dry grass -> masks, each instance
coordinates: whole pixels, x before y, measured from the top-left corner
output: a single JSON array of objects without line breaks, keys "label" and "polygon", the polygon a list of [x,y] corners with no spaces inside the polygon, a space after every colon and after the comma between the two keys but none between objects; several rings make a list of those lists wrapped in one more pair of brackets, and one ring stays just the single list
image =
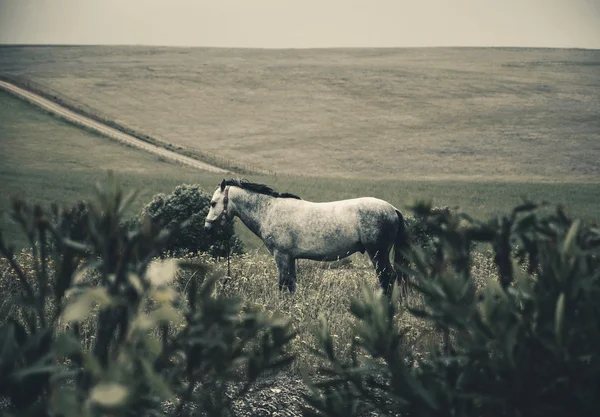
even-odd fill
[{"label": "dry grass", "polygon": [[172,144],[236,162],[240,166],[256,167],[278,173],[350,178],[445,179],[564,182],[597,181],[600,137],[600,51],[586,50],[462,48],[287,50],[127,47],[4,47],[0,56],[0,71],[33,79],[97,113]]},{"label": "dry grass", "polygon": [[[221,276],[217,289],[219,293],[229,296],[241,297],[245,306],[254,306],[264,311],[290,320],[293,328],[299,334],[290,344],[298,359],[292,368],[292,373],[299,373],[300,368],[312,373],[324,362],[312,353],[317,346],[315,332],[322,324],[322,320],[326,320],[333,335],[336,350],[342,357],[348,354],[354,336],[353,327],[356,322],[349,309],[352,298],[362,299],[363,284],[372,292],[380,292],[374,272],[366,255],[354,255],[343,262],[324,263],[300,260],[298,267],[298,286],[295,295],[278,291],[277,272],[273,258],[257,253],[232,257],[230,278],[226,276],[227,266],[225,261],[215,261],[205,255],[195,256],[186,259],[209,264],[214,274]],[[424,354],[440,343],[439,333],[427,322],[414,316],[400,308],[396,318],[399,329],[405,332],[406,347],[418,354]],[[474,253],[472,272],[477,288],[482,288],[488,280],[497,278],[490,253]],[[7,268],[6,260],[0,258],[0,267],[4,272],[0,277],[0,288],[5,295],[17,293],[19,288],[16,278]],[[94,322],[95,312],[79,326],[84,347],[89,347],[96,331]],[[17,257],[27,275],[34,276],[33,259],[28,251],[24,251]],[[191,273],[182,271],[178,279],[180,292],[184,292]],[[413,306],[419,306],[423,301],[413,293],[407,302]],[[47,311],[52,311],[55,307],[48,302]],[[87,279],[94,279],[93,274],[86,274]],[[11,313],[19,317],[18,311],[12,309]]]},{"label": "dry grass", "polygon": [[159,192],[170,193],[179,183],[200,183],[209,187],[221,180],[221,176],[202,172],[188,167],[159,160],[156,156],[119,144],[108,139],[70,125],[38,110],[34,107],[15,98],[4,92],[0,92],[0,181],[0,227],[7,235],[9,241],[22,247],[25,243],[22,237],[1,212],[10,208],[10,197],[17,197],[45,205],[55,202],[62,204],[71,204],[81,199],[88,199],[93,196],[94,184],[106,178],[106,170],[113,170],[123,185],[130,189],[139,189],[141,193],[135,210],[139,210],[141,205],[151,200],[153,195]]},{"label": "dry grass", "polygon": [[[246,305],[254,306],[273,314],[289,318],[298,336],[292,343],[292,347],[299,357],[293,370],[305,369],[313,373],[323,362],[311,352],[317,345],[315,333],[325,319],[334,338],[334,345],[340,356],[348,355],[354,335],[353,328],[356,322],[349,309],[352,298],[362,299],[363,286],[374,292],[381,292],[375,274],[367,255],[353,255],[344,262],[324,263],[308,261],[298,261],[298,285],[295,295],[279,291],[277,281],[277,271],[272,257],[257,253],[233,257],[231,265],[231,275],[228,279],[226,262],[216,262],[204,257],[200,258],[213,266],[214,272],[222,276],[218,291],[226,295],[241,297]],[[398,327],[406,333],[406,347],[419,354],[424,354],[440,342],[440,336],[428,322],[415,317],[399,306],[399,312],[396,317]],[[481,289],[488,280],[498,278],[490,254],[475,252],[473,256],[473,276],[477,288]],[[422,304],[420,297],[413,293],[407,301],[410,306],[417,306]],[[184,288],[188,278],[185,274],[181,279]]]}]

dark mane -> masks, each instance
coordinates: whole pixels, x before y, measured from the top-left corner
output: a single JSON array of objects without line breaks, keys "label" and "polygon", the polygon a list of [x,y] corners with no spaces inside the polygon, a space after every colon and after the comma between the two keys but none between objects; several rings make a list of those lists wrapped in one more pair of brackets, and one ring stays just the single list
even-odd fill
[{"label": "dark mane", "polygon": [[301,198],[293,194],[289,193],[280,193],[268,186],[263,184],[249,182],[248,180],[242,179],[231,179],[225,181],[225,185],[236,186],[246,190],[266,195],[272,196],[278,198],[290,198],[297,199],[301,200]]}]

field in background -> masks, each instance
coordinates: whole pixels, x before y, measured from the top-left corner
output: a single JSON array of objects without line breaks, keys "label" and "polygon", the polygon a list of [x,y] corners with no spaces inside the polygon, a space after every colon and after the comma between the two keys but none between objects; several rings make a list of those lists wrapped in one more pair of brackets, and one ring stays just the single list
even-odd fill
[{"label": "field in background", "polygon": [[[156,157],[69,125],[5,93],[0,93],[0,211],[10,207],[9,196],[17,196],[47,205],[54,201],[73,204],[78,198],[91,198],[95,182],[104,180],[106,169],[112,169],[127,188],[137,188],[142,191],[134,207],[135,213],[158,192],[170,193],[176,185],[183,183],[198,183],[210,192],[223,176],[165,162]],[[546,200],[567,205],[575,215],[600,221],[597,204],[600,199],[600,185],[591,183],[576,184],[562,183],[527,183],[444,181],[376,180],[254,175],[246,177],[253,181],[266,183],[281,191],[293,192],[308,200],[323,201],[369,195],[385,199],[403,210],[416,199],[432,199],[436,205],[459,206],[471,214],[481,218],[510,209],[524,196],[537,200]],[[237,225],[242,238],[251,249],[261,247],[260,243],[242,224]],[[0,226],[8,231],[8,238],[21,246],[24,242],[6,219],[1,217]]]},{"label": "field in background", "polygon": [[86,47],[4,47],[0,49],[0,72],[31,78],[73,102],[165,142],[232,161],[241,166],[255,167],[282,174],[337,178],[362,178],[412,181],[439,180],[534,182],[597,182],[600,168],[600,50],[573,50],[477,48],[356,49],[314,50],[272,50],[90,46]]},{"label": "field in background", "polygon": [[[183,182],[193,183],[202,180],[215,184],[220,177],[211,177],[209,173],[203,173],[187,167],[166,162],[153,155],[122,145],[59,120],[4,92],[0,92],[0,174],[0,211],[10,208],[10,197],[15,196],[47,205],[54,201],[61,203],[74,203],[77,199],[92,197],[95,182],[104,180],[107,169],[113,169],[126,187],[141,189],[140,201],[149,201],[157,192],[171,192],[174,187]],[[8,227],[8,239],[17,238],[14,227]],[[3,229],[9,224],[4,215],[0,220]]]}]

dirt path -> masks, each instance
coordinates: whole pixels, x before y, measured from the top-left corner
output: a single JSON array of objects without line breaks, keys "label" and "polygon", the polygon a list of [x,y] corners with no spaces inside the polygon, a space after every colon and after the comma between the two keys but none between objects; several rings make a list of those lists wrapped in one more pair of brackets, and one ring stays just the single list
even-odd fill
[{"label": "dirt path", "polygon": [[230,171],[177,153],[149,143],[111,127],[74,112],[39,95],[26,90],[13,84],[0,80],[0,89],[5,90],[14,95],[78,126],[87,128],[109,138],[145,151],[155,154],[171,161],[179,163],[205,171],[221,173],[229,173]]}]

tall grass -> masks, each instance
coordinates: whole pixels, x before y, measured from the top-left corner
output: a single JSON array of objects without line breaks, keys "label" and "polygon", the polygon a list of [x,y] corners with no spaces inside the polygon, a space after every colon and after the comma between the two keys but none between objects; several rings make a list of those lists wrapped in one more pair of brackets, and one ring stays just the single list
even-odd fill
[{"label": "tall grass", "polygon": [[[298,285],[294,295],[279,290],[275,263],[272,257],[258,252],[242,255],[232,257],[229,277],[227,273],[227,263],[202,256],[190,259],[206,262],[214,268],[213,273],[221,276],[218,288],[219,294],[242,297],[244,305],[257,307],[266,312],[291,319],[292,327],[298,334],[291,344],[298,358],[292,369],[296,374],[301,368],[313,373],[324,362],[312,352],[318,346],[315,334],[325,319],[334,338],[334,346],[340,355],[347,355],[353,341],[355,318],[350,311],[352,298],[365,299],[362,292],[365,285],[371,292],[379,292],[380,288],[368,256],[357,254],[338,262],[318,262],[299,260],[298,265]],[[441,342],[439,333],[426,322],[400,308],[396,318],[400,329],[406,333],[407,347],[418,354],[425,354]],[[473,252],[472,272],[477,288],[481,288],[490,280],[498,278],[494,267],[491,252]],[[421,306],[421,298],[412,292],[402,305]],[[179,289],[185,288],[190,277],[189,273],[183,272],[179,278]]]},{"label": "tall grass", "polygon": [[[205,263],[210,265],[213,275],[219,275],[217,294],[243,298],[243,306],[256,307],[272,315],[291,319],[292,327],[298,334],[291,345],[298,358],[290,370],[299,376],[301,368],[313,373],[324,362],[312,352],[317,346],[316,332],[325,318],[334,338],[334,347],[342,356],[348,353],[354,336],[353,327],[356,321],[349,308],[352,298],[364,299],[362,290],[365,285],[373,292],[379,292],[380,288],[368,256],[357,254],[338,262],[298,261],[298,286],[294,295],[280,291],[277,282],[277,271],[273,257],[256,252],[231,257],[230,275],[227,274],[227,263],[224,259],[219,261],[204,255],[195,255],[184,258],[189,262]],[[400,329],[406,333],[407,347],[418,354],[425,354],[435,345],[440,343],[440,336],[431,325],[400,308],[396,318]],[[475,252],[473,256],[472,272],[477,287],[481,288],[489,280],[498,278],[490,254]],[[19,291],[17,279],[9,269],[5,259],[0,259],[0,292],[7,297]],[[96,312],[92,312],[79,326],[83,346],[89,348],[95,333]],[[194,273],[182,269],[174,286],[177,291],[184,293]],[[26,273],[31,273],[34,268],[30,251],[22,251],[18,258],[19,263],[26,266]],[[422,304],[418,295],[412,293],[405,302],[412,307]],[[77,280],[94,281],[94,274],[78,275]],[[0,303],[0,307],[8,314],[8,305]],[[50,311],[55,307],[49,304],[45,307]]]}]

